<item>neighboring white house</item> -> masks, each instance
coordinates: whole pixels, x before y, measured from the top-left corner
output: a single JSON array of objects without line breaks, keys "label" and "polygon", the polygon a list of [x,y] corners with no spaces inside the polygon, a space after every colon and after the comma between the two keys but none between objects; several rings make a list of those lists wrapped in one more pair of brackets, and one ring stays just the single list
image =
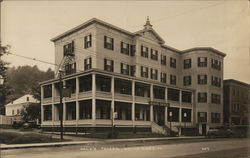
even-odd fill
[{"label": "neighboring white house", "polygon": [[26,95],[25,95],[13,101],[6,105],[5,106],[5,112],[6,116],[16,116],[20,115],[22,109],[26,106],[31,103],[38,103],[39,101],[32,96],[33,95],[28,94]]}]

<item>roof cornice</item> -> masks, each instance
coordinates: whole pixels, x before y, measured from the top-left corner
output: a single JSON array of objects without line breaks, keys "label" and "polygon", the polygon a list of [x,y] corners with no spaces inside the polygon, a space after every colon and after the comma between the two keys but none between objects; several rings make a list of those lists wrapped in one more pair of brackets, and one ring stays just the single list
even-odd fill
[{"label": "roof cornice", "polygon": [[131,32],[130,32],[118,27],[111,24],[103,21],[96,18],[93,18],[89,20],[80,25],[77,26],[59,35],[51,39],[52,42],[54,42],[62,38],[71,34],[89,26],[96,23],[97,24],[110,28],[117,31],[133,37],[134,35],[135,37],[135,34]]},{"label": "roof cornice", "polygon": [[218,50],[211,47],[193,47],[195,48],[191,48],[186,50],[180,51],[183,53],[181,54],[188,53],[194,51],[202,51],[206,50],[211,51],[223,57],[227,56],[226,55],[226,54]]}]

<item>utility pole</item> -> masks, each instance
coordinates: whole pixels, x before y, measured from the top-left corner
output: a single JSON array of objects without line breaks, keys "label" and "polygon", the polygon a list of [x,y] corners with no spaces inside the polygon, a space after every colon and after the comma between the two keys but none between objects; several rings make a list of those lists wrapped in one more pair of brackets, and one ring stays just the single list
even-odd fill
[{"label": "utility pole", "polygon": [[60,136],[62,141],[63,139],[63,102],[62,104],[63,95],[62,91],[63,89],[62,74],[62,70],[59,70],[59,78],[60,92]]}]

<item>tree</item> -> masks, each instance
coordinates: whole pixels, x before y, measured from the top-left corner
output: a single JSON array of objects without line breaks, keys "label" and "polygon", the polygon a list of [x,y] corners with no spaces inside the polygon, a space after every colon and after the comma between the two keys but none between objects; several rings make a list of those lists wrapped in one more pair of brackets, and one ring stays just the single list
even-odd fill
[{"label": "tree", "polygon": [[26,122],[31,121],[36,121],[36,120],[41,118],[41,110],[40,103],[30,103],[30,104],[24,107],[21,112],[22,117],[22,121]]},{"label": "tree", "polygon": [[32,94],[36,99],[40,100],[40,89],[39,82],[45,81],[46,80],[51,79],[54,77],[54,73],[50,68],[46,71],[43,71],[39,70],[37,66],[32,66],[34,67],[28,66],[21,66],[17,67],[13,67],[8,69],[7,74],[8,85],[12,88],[12,94],[7,96],[7,101],[9,101],[9,102],[22,96],[26,94]]},{"label": "tree", "polygon": [[[6,75],[7,67],[8,63],[2,60],[2,56],[8,53],[8,52],[10,48],[10,46],[9,45],[5,46],[2,46],[1,44],[1,40],[0,42],[0,73],[1,79],[2,77],[5,81],[6,79]],[[6,86],[6,82],[4,82],[3,85],[0,85],[0,114],[5,114],[5,110],[4,106],[6,102],[6,95],[8,95],[10,91],[9,90],[10,88],[7,84]]]}]

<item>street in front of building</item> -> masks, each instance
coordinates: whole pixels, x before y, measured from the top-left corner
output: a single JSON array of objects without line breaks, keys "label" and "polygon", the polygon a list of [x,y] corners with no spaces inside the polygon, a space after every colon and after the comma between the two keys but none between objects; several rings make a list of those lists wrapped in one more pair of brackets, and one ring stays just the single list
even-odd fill
[{"label": "street in front of building", "polygon": [[129,157],[136,158],[147,158],[170,157],[189,156],[191,157],[200,154],[211,154],[211,158],[217,156],[216,152],[233,151],[228,158],[239,157],[250,155],[250,139],[227,139],[213,140],[205,139],[201,141],[194,140],[182,141],[171,141],[167,140],[158,144],[156,142],[152,143],[152,142],[146,143],[152,145],[145,145],[145,143],[141,143],[141,145],[131,143],[117,144],[107,144],[85,145],[69,146],[61,147],[39,148],[26,149],[4,150],[1,153],[4,158],[14,158],[18,156],[18,158],[44,158],[46,154],[46,158],[79,158],[114,157],[125,158]]}]

